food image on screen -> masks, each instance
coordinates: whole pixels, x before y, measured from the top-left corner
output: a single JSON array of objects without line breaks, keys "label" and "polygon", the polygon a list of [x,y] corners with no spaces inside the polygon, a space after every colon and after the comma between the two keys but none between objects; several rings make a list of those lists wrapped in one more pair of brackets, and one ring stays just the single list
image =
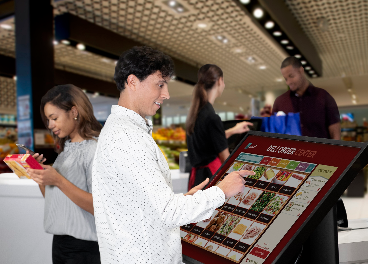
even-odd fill
[{"label": "food image on screen", "polygon": [[225,213],[221,212],[219,212],[210,222],[207,226],[206,229],[213,232],[217,232],[225,221],[227,217],[227,215]]},{"label": "food image on screen", "polygon": [[184,239],[188,241],[189,242],[194,243],[198,238],[198,236],[196,235],[191,234],[187,234]]},{"label": "food image on screen", "polygon": [[232,215],[229,215],[225,222],[224,223],[220,228],[217,233],[225,236],[229,236],[228,235],[234,228],[239,222],[241,219],[240,217]]},{"label": "food image on screen", "polygon": [[263,211],[263,210],[274,196],[275,196],[275,193],[268,192],[264,192],[258,200],[254,203],[250,209],[254,211],[259,212]]},{"label": "food image on screen", "polygon": [[260,227],[256,226],[253,226],[249,228],[245,233],[243,237],[243,239],[247,239],[252,238],[258,235],[262,230]]},{"label": "food image on screen", "polygon": [[273,180],[274,183],[282,185],[289,179],[292,173],[293,172],[283,171],[279,171]]},{"label": "food image on screen", "polygon": [[246,195],[242,202],[243,204],[248,205],[254,204],[252,203],[257,199],[258,195],[256,192],[252,192],[252,190],[250,193]]},{"label": "food image on screen", "polygon": [[243,167],[243,171],[244,170],[252,171],[255,167],[254,165],[247,164]]},{"label": "food image on screen", "polygon": [[264,212],[270,215],[275,215],[281,208],[285,202],[287,198],[288,197],[282,197],[278,195],[274,197],[273,197],[268,205],[265,207]]},{"label": "food image on screen", "polygon": [[267,169],[264,173],[261,179],[262,180],[270,181],[271,180],[275,177],[276,173],[280,172],[278,171],[280,170],[276,170],[269,168],[271,169]]},{"label": "food image on screen", "polygon": [[255,175],[251,175],[247,177],[249,178],[258,180],[262,176],[266,169],[265,167],[258,167],[254,169]]},{"label": "food image on screen", "polygon": [[244,163],[239,162],[235,162],[230,168],[227,172],[230,173],[234,171],[239,171],[240,169],[244,164]]},{"label": "food image on screen", "polygon": [[290,211],[294,204],[294,202],[290,202],[284,209],[286,211]]},{"label": "food image on screen", "polygon": [[206,248],[207,250],[212,251],[213,249],[213,245],[208,245]]},{"label": "food image on screen", "polygon": [[240,234],[238,235],[243,235],[243,234],[245,231],[247,227],[246,225],[242,224],[238,224],[233,231],[233,233]]}]

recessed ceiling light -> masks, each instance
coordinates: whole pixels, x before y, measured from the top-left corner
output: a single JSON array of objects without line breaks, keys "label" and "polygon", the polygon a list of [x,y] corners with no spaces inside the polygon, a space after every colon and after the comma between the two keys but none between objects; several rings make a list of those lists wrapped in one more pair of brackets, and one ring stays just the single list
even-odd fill
[{"label": "recessed ceiling light", "polygon": [[176,1],[169,1],[168,3],[170,7],[174,7],[176,5]]},{"label": "recessed ceiling light", "polygon": [[310,70],[311,68],[312,67],[308,66],[303,69],[307,70]]},{"label": "recessed ceiling light", "polygon": [[357,104],[356,100],[352,100],[353,104]]},{"label": "recessed ceiling light", "polygon": [[248,63],[252,64],[255,63],[255,59],[251,56],[250,55],[247,59]]},{"label": "recessed ceiling light", "polygon": [[293,56],[299,59],[302,57],[300,54],[297,54]]},{"label": "recessed ceiling light", "polygon": [[239,1],[243,4],[249,4],[250,2],[250,0],[241,0]]},{"label": "recessed ceiling light", "polygon": [[288,40],[287,40],[281,40],[280,43],[285,45],[290,43],[289,42]]},{"label": "recessed ceiling light", "polygon": [[254,17],[259,18],[261,18],[262,17],[264,13],[262,9],[260,8],[256,8],[253,12]]},{"label": "recessed ceiling light", "polygon": [[273,21],[269,21],[265,23],[265,27],[268,29],[272,29],[274,26],[274,22]]},{"label": "recessed ceiling light", "polygon": [[97,92],[95,92],[92,97],[95,98],[99,96],[99,93]]},{"label": "recessed ceiling light", "polygon": [[301,62],[302,66],[303,65],[307,64],[307,62],[303,60]]},{"label": "recessed ceiling light", "polygon": [[61,42],[66,45],[70,45],[70,41],[66,40],[62,40]]},{"label": "recessed ceiling light", "polygon": [[348,87],[347,91],[350,92],[353,90],[349,88]]},{"label": "recessed ceiling light", "polygon": [[86,48],[84,44],[80,43],[79,43],[76,45],[77,49],[81,50],[85,50],[85,48]]},{"label": "recessed ceiling light", "polygon": [[224,104],[226,107],[227,103],[228,102],[223,102],[223,106]]},{"label": "recessed ceiling light", "polygon": [[244,50],[241,48],[234,48],[231,50],[235,53],[242,53]]},{"label": "recessed ceiling light", "polygon": [[219,35],[216,37],[218,40],[222,40],[224,38],[220,35]]},{"label": "recessed ceiling light", "polygon": [[225,38],[221,41],[225,44],[229,43],[228,42],[228,39]]},{"label": "recessed ceiling light", "polygon": [[276,81],[278,82],[282,82],[284,80],[281,78],[277,78]]},{"label": "recessed ceiling light", "polygon": [[53,43],[54,45],[58,45],[59,43],[57,40],[53,40]]},{"label": "recessed ceiling light", "polygon": [[243,107],[239,107],[240,112],[241,111],[244,111]]},{"label": "recessed ceiling light", "polygon": [[293,46],[286,46],[286,49],[291,50],[295,49],[294,48]]},{"label": "recessed ceiling light", "polygon": [[260,67],[259,65],[259,69],[264,70],[262,69],[266,69],[266,66],[265,65],[261,65]]},{"label": "recessed ceiling light", "polygon": [[176,10],[180,13],[184,11],[184,8],[182,7],[178,7]]},{"label": "recessed ceiling light", "polygon": [[118,61],[116,59],[115,64],[116,66],[118,62]]},{"label": "recessed ceiling light", "polygon": [[207,24],[203,23],[199,23],[197,24],[198,28],[202,28],[202,29],[207,27]]},{"label": "recessed ceiling light", "polygon": [[317,74],[313,74],[312,77],[315,78],[319,76]]},{"label": "recessed ceiling light", "polygon": [[282,34],[282,32],[280,31],[277,31],[273,32],[273,35],[276,36],[281,36]]},{"label": "recessed ceiling light", "polygon": [[14,75],[13,78],[14,81],[18,80],[17,79],[16,75]]},{"label": "recessed ceiling light", "polygon": [[101,61],[106,63],[110,63],[111,61],[111,60],[106,58],[102,58]]},{"label": "recessed ceiling light", "polygon": [[356,99],[356,95],[354,94],[352,94],[352,98],[355,99]]},{"label": "recessed ceiling light", "polygon": [[1,26],[0,24],[1,28],[9,30],[12,29],[12,26],[7,24],[1,24]]},{"label": "recessed ceiling light", "polygon": [[309,71],[310,74],[314,74],[314,71],[312,70]]}]

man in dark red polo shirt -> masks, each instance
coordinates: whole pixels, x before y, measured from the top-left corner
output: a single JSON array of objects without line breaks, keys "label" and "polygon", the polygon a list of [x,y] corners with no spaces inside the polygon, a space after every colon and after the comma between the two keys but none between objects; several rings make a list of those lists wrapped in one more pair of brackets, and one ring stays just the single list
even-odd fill
[{"label": "man in dark red polo shirt", "polygon": [[[286,114],[291,112],[294,113],[300,113],[302,136],[325,138],[340,140],[340,135],[341,131],[340,124],[340,115],[335,101],[329,93],[323,89],[315,87],[308,81],[304,73],[304,69],[298,59],[294,57],[288,57],[281,63],[281,72],[290,90],[279,96],[275,101],[272,112],[273,114],[282,111]],[[297,264],[330,264],[339,262],[337,238],[336,206],[329,211],[325,217],[312,233],[303,245],[302,254],[298,258]]]},{"label": "man in dark red polo shirt", "polygon": [[341,131],[340,124],[340,115],[335,101],[329,93],[323,89],[315,87],[308,81],[304,73],[304,69],[298,59],[294,57],[288,57],[281,63],[281,72],[290,90],[278,97],[275,101],[272,112],[275,113],[282,111],[286,114],[291,112],[294,113],[300,113],[302,135],[305,136],[323,138],[327,138],[340,140],[340,135]]}]

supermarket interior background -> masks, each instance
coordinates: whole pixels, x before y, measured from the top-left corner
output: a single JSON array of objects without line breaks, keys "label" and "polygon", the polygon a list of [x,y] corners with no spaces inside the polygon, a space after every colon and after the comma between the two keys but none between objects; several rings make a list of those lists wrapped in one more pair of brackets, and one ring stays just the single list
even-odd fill
[{"label": "supermarket interior background", "polygon": [[[46,91],[56,84],[72,83],[84,90],[92,103],[95,117],[103,125],[111,111],[111,105],[117,104],[119,94],[113,79],[116,62],[122,52],[138,45],[152,46],[171,56],[175,64],[175,75],[169,82],[170,99],[165,101],[160,110],[152,119],[154,123],[153,137],[164,153],[172,170],[174,188],[176,192],[184,192],[187,185],[187,171],[179,170],[180,153],[186,151],[185,124],[199,67],[209,63],[218,65],[223,70],[226,87],[221,97],[216,100],[214,108],[222,121],[246,119],[263,116],[263,108],[273,104],[276,98],[288,90],[280,69],[281,62],[288,56],[294,56],[301,61],[307,77],[315,86],[325,89],[336,101],[341,117],[341,139],[347,141],[368,142],[368,0],[119,0],[0,0],[0,173],[11,173],[2,160],[7,154],[18,153],[17,142],[27,144],[39,152],[55,157],[52,138],[43,125],[39,113],[39,100]],[[32,246],[21,254],[13,254],[14,262],[2,262],[5,252],[14,252],[10,245],[22,237],[22,248],[36,237],[47,251],[50,247],[50,237],[46,234],[41,235],[35,231],[43,232],[42,221],[43,206],[41,196],[34,183],[29,180],[20,180],[0,175],[0,217],[2,224],[0,238],[5,232],[9,243],[0,239],[0,263],[25,263],[25,259],[37,259]],[[359,227],[368,227],[367,169],[364,169],[344,194],[343,198],[349,219]],[[355,240],[343,234],[340,241],[340,263],[368,263],[360,248],[354,253],[342,253],[353,249],[343,246],[358,241],[362,249],[368,242],[368,231],[362,230],[359,238]],[[26,226],[15,226],[18,218],[24,218],[24,212],[30,212],[29,222],[38,227],[30,232]],[[26,263],[49,263],[47,257]]]}]

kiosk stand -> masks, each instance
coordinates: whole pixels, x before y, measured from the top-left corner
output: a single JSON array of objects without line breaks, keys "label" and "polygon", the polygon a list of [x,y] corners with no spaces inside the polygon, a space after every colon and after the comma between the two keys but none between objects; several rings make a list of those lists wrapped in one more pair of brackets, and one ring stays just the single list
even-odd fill
[{"label": "kiosk stand", "polygon": [[[202,263],[251,263],[255,264],[280,263],[293,263],[307,238],[312,234],[331,237],[331,243],[322,251],[305,257],[302,253],[298,263],[336,263],[338,259],[338,252],[335,242],[336,221],[331,209],[347,187],[358,173],[366,164],[368,160],[367,144],[361,143],[275,134],[254,131],[250,131],[212,178],[207,187],[217,185],[227,175],[233,171],[243,170],[253,170],[256,174],[245,177],[245,188],[243,192],[225,201],[224,205],[215,211],[211,218],[201,222],[189,224],[181,227],[183,254]],[[320,225],[321,231],[312,232],[315,228],[325,217],[325,224]],[[303,252],[308,252],[308,244],[305,244]],[[319,241],[317,237],[311,241]]]}]

